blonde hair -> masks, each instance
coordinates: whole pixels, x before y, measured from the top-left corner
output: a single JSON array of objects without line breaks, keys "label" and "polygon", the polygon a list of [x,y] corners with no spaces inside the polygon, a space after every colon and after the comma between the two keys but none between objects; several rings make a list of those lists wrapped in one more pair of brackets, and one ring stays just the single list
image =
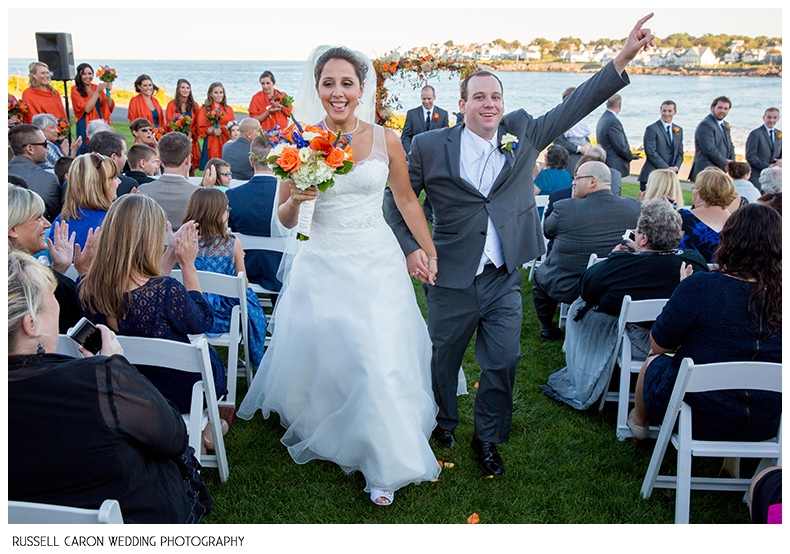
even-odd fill
[{"label": "blonde hair", "polygon": [[[10,184],[8,186],[8,230],[44,214],[45,210],[45,204],[42,198],[35,192],[29,189]],[[20,247],[16,240],[9,236],[8,241],[8,251],[20,250]]]},{"label": "blonde hair", "polygon": [[666,196],[672,199],[678,209],[684,208],[684,201],[680,181],[676,173],[668,169],[655,169],[649,174],[646,186],[644,200],[659,199]]},{"label": "blonde hair", "polygon": [[37,316],[41,309],[47,293],[54,293],[57,282],[51,270],[26,253],[19,251],[11,251],[8,255],[8,349],[9,353],[15,351],[18,334],[25,316],[29,315],[35,324]]},{"label": "blonde hair", "polygon": [[43,87],[39,86],[34,77],[35,72],[41,67],[44,67],[49,70],[48,66],[45,62],[36,61],[29,64],[29,86],[32,88],[45,88],[53,92],[57,93],[57,92],[51,83]]},{"label": "blonde hair", "polygon": [[61,219],[65,221],[72,219],[80,219],[80,208],[94,210],[108,210],[113,202],[112,191],[112,184],[117,174],[117,167],[111,159],[97,153],[87,153],[74,158],[69,170],[69,179],[64,202],[61,213]]},{"label": "blonde hair", "polygon": [[165,212],[157,202],[150,197],[138,194],[127,194],[113,202],[104,220],[95,259],[101,261],[92,264],[79,289],[79,299],[83,308],[93,313],[122,318],[127,313],[126,292],[133,274],[137,274],[146,279],[161,276],[161,258],[163,253],[166,224]]},{"label": "blonde hair", "polygon": [[694,186],[697,191],[700,198],[710,206],[715,206],[726,208],[738,197],[732,178],[719,168],[714,166],[710,166],[701,171],[697,176],[695,180]]}]

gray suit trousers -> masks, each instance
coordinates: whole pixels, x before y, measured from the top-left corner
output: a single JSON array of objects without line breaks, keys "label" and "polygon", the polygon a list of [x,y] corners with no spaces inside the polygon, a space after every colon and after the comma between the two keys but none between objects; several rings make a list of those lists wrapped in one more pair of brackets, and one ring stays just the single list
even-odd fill
[{"label": "gray suit trousers", "polygon": [[432,370],[433,391],[439,408],[437,419],[438,428],[453,431],[458,424],[457,393],[458,371],[473,333],[477,331],[475,354],[482,371],[475,402],[474,433],[481,441],[504,442],[508,441],[512,415],[512,393],[517,367],[520,357],[520,335],[522,316],[521,275],[518,269],[508,273],[504,265],[498,269],[489,264],[482,273],[476,277],[472,285],[465,289],[454,289],[438,286],[428,287],[428,328],[433,343]]}]

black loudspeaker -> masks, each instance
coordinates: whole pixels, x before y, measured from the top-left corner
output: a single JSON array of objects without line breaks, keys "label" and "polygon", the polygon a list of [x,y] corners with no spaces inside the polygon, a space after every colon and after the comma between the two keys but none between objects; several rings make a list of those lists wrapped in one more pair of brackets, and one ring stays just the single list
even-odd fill
[{"label": "black loudspeaker", "polygon": [[52,79],[58,81],[72,80],[76,75],[72,42],[72,38],[70,33],[42,33],[36,32],[36,39],[38,54],[38,59],[49,67]]}]

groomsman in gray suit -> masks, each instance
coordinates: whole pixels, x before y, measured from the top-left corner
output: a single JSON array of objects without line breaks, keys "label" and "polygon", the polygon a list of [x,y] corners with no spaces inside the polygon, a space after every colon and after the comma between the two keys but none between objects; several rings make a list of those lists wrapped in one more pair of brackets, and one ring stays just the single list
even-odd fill
[{"label": "groomsman in gray suit", "polygon": [[[439,409],[433,439],[439,447],[449,448],[455,444],[455,430],[459,422],[456,394],[459,368],[471,338],[476,331],[475,352],[482,371],[475,400],[472,445],[480,469],[487,476],[499,475],[505,470],[496,445],[508,441],[513,409],[513,385],[520,356],[522,310],[520,265],[545,252],[534,194],[533,168],[540,153],[557,137],[630,82],[624,68],[642,48],[652,44],[652,33],[641,27],[651,14],[636,23],[618,56],[551,111],[535,119],[522,108],[505,115],[502,82],[491,72],[481,70],[463,79],[459,109],[464,115],[464,124],[415,136],[411,146],[409,173],[414,193],[425,191],[436,213],[433,237],[439,257],[436,283],[427,290],[428,326],[433,345],[431,366],[433,390]],[[404,252],[411,275],[427,283],[428,257],[411,236],[387,188],[385,198],[387,219]]]},{"label": "groomsman in gray suit", "polygon": [[619,171],[624,178],[630,175],[630,164],[633,159],[640,159],[640,155],[632,153],[624,130],[618,116],[622,106],[622,97],[618,94],[613,94],[606,102],[606,109],[599,119],[596,128],[596,141],[607,151],[606,165]]},{"label": "groomsman in gray suit", "polygon": [[435,91],[432,86],[426,85],[421,92],[421,99],[422,105],[407,112],[403,130],[401,136],[401,142],[408,157],[410,151],[412,139],[419,134],[431,130],[444,128],[449,126],[449,119],[448,112],[435,105]]},{"label": "groomsman in gray suit", "polygon": [[669,169],[677,174],[683,161],[683,131],[681,127],[673,123],[673,118],[676,113],[676,103],[668,99],[660,105],[660,119],[646,128],[643,139],[646,160],[639,175],[640,190],[645,190],[648,177],[651,171],[655,169]]},{"label": "groomsman in gray suit", "polygon": [[763,117],[763,125],[751,131],[747,139],[745,155],[747,161],[751,167],[750,181],[760,190],[759,179],[761,171],[766,168],[775,166],[778,160],[782,159],[782,144],[781,131],[776,128],[780,115],[779,108],[771,107],[766,110]]},{"label": "groomsman in gray suit", "polygon": [[730,126],[725,119],[731,107],[731,102],[727,97],[721,96],[714,99],[711,105],[711,113],[704,118],[698,125],[695,131],[695,154],[690,172],[689,179],[694,181],[698,173],[707,167],[714,166],[724,170],[727,163],[735,159],[735,154],[730,131]]}]

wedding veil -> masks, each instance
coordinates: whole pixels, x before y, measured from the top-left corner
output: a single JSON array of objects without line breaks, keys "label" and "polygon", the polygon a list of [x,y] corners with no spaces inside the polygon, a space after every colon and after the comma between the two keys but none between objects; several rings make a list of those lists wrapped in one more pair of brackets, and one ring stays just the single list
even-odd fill
[{"label": "wedding veil", "polygon": [[[299,123],[316,124],[326,115],[317,92],[314,73],[314,69],[317,61],[322,54],[334,46],[322,45],[313,50],[307,59],[294,102],[294,114]],[[375,123],[376,74],[372,64],[368,57],[360,52],[349,49],[356,57],[367,65],[367,73],[365,78],[363,95],[359,102],[355,112],[356,116],[361,120],[368,123]]]}]

